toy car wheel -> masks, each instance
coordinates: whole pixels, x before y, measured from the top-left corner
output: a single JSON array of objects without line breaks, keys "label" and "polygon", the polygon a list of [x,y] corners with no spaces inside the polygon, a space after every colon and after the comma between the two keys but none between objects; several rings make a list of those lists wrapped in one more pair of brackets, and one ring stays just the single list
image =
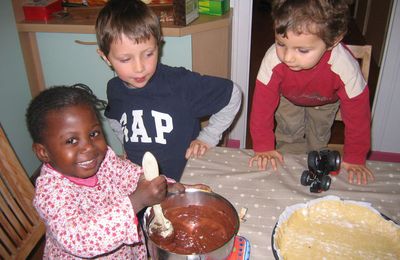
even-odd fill
[{"label": "toy car wheel", "polygon": [[311,184],[310,188],[310,192],[317,193],[321,192],[322,191],[321,187],[321,183],[317,180],[314,180]]},{"label": "toy car wheel", "polygon": [[321,189],[325,191],[329,189],[331,183],[331,179],[330,176],[326,175],[324,175],[323,177],[322,175],[321,182]]},{"label": "toy car wheel", "polygon": [[316,151],[311,151],[308,155],[308,165],[309,169],[313,170],[315,173],[317,170],[320,158],[319,157],[319,153]]},{"label": "toy car wheel", "polygon": [[305,186],[307,186],[311,184],[312,182],[310,174],[310,172],[306,170],[304,171],[303,172],[301,176],[301,184]]},{"label": "toy car wheel", "polygon": [[332,172],[333,171],[339,170],[341,161],[341,157],[339,152],[337,151],[331,151],[328,155],[328,160],[329,166]]}]

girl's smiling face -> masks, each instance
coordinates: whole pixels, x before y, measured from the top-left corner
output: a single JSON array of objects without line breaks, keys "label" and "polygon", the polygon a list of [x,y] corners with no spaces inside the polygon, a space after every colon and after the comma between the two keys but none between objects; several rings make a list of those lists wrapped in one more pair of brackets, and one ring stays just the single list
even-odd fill
[{"label": "girl's smiling face", "polygon": [[96,174],[107,152],[107,145],[103,133],[101,125],[95,113],[91,107],[86,105],[69,106],[58,110],[49,111],[46,116],[46,126],[43,132],[44,139],[43,143],[35,143],[33,147],[39,159],[44,162],[49,163],[52,167],[63,175],[80,178],[87,178]]},{"label": "girl's smiling face", "polygon": [[147,40],[137,43],[122,34],[120,39],[115,40],[110,47],[110,51],[107,57],[101,54],[100,55],[113,67],[119,78],[128,84],[128,86],[135,88],[143,88],[155,73],[158,61],[158,47],[156,39],[152,36]]},{"label": "girl's smiling face", "polygon": [[280,60],[288,66],[291,70],[298,71],[302,70],[311,69],[316,65],[317,65],[323,55],[326,51],[332,49],[327,47],[327,46],[323,40],[314,34],[306,33],[296,34],[289,30],[285,38],[282,34],[275,34],[276,50],[277,55]]}]

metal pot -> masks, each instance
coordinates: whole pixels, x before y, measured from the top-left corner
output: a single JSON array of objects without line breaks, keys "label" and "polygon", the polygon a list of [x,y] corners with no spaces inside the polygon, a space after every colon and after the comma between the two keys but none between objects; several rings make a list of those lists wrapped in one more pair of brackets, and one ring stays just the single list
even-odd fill
[{"label": "metal pot", "polygon": [[191,205],[197,205],[201,206],[203,205],[210,206],[218,210],[222,210],[226,213],[228,220],[232,223],[234,232],[226,241],[222,246],[208,253],[197,254],[195,253],[188,255],[179,254],[170,252],[154,242],[148,234],[150,224],[153,217],[152,208],[148,208],[145,213],[143,219],[144,229],[147,240],[148,249],[152,260],[177,259],[185,259],[189,260],[202,259],[213,259],[217,260],[226,259],[230,254],[233,248],[235,236],[236,236],[239,229],[239,217],[233,205],[227,200],[221,196],[213,192],[190,188],[188,188],[185,193],[179,194],[170,194],[161,204],[164,212],[168,210],[169,208],[184,207]]}]

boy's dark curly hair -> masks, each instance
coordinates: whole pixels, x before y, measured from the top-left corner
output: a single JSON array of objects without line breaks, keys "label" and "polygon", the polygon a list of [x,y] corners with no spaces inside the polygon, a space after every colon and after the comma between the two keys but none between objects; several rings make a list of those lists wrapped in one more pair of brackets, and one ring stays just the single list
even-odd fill
[{"label": "boy's dark curly hair", "polygon": [[332,47],[339,36],[344,36],[347,31],[349,15],[349,5],[353,0],[274,0],[272,6],[272,13],[274,24],[275,33],[286,36],[288,31],[294,32],[295,34],[308,33],[314,34],[323,40],[328,47]]},{"label": "boy's dark curly hair", "polygon": [[35,143],[41,143],[43,140],[43,133],[46,128],[46,120],[47,114],[51,111],[63,109],[70,106],[81,105],[87,105],[93,109],[97,117],[101,122],[101,115],[99,111],[105,109],[106,105],[106,102],[97,98],[89,87],[84,84],[79,83],[71,86],[54,86],[43,91],[31,101],[26,113],[26,121],[29,133]]}]

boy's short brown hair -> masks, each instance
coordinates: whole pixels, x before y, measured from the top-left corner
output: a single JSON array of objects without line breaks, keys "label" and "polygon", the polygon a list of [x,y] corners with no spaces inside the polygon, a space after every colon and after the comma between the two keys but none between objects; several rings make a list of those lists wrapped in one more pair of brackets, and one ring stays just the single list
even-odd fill
[{"label": "boy's short brown hair", "polygon": [[297,34],[306,33],[314,34],[321,38],[325,43],[329,47],[333,46],[338,38],[345,35],[347,31],[349,12],[349,8],[350,0],[274,0],[272,7],[272,14],[274,21],[274,27],[275,33],[286,36],[287,32],[291,31]]},{"label": "boy's short brown hair", "polygon": [[147,40],[152,36],[156,39],[159,47],[162,39],[160,22],[157,16],[146,4],[139,0],[109,0],[100,12],[97,18],[95,26],[97,41],[99,48],[107,57],[109,53],[111,44],[116,40],[121,39],[121,36],[124,35],[137,43],[140,43]]}]

